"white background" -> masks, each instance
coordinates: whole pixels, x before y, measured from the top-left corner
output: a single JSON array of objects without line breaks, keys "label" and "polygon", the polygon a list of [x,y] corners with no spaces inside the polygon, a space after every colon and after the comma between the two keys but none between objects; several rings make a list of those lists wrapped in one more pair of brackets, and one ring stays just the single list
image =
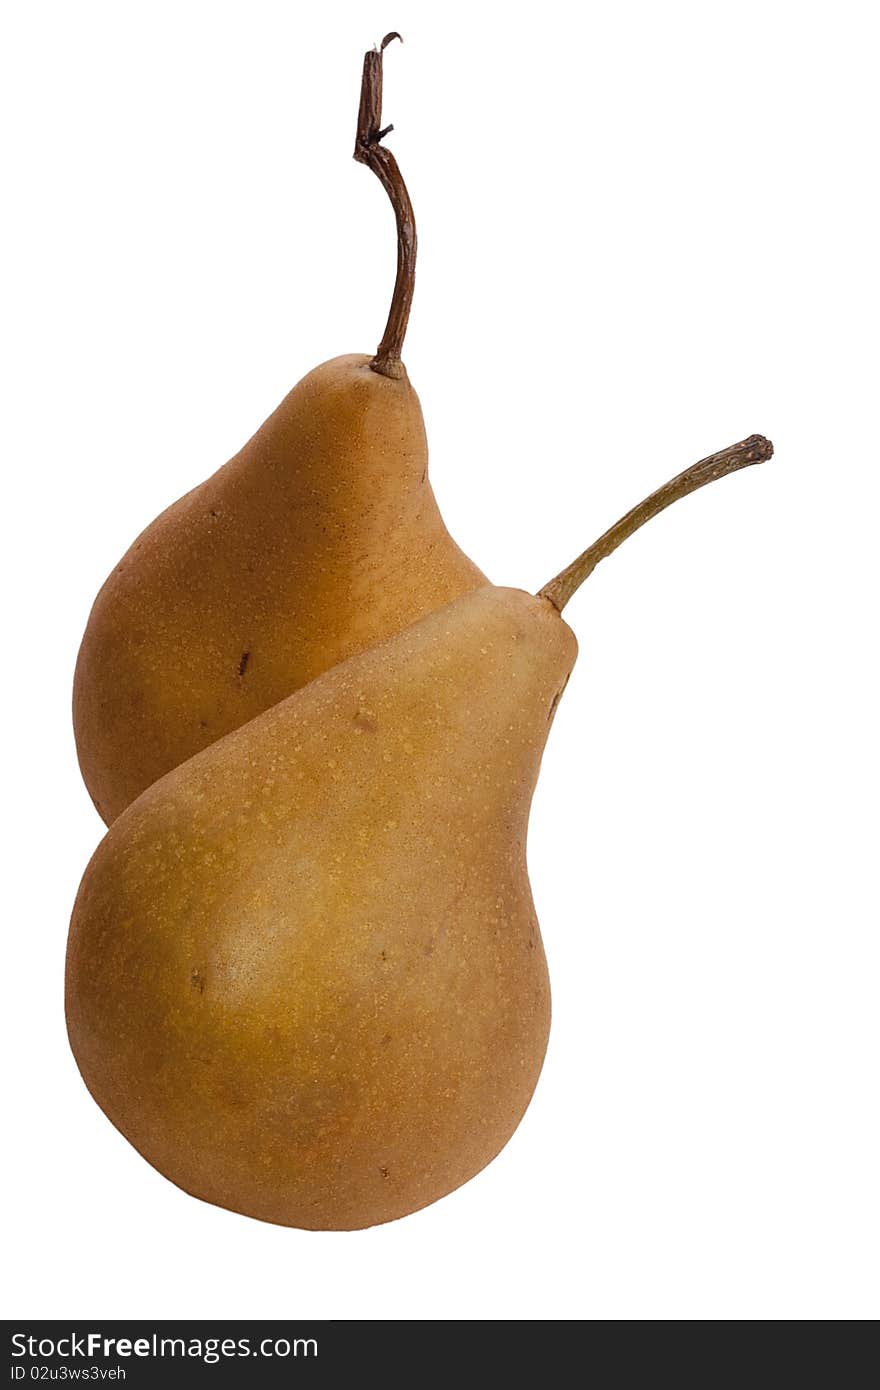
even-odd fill
[{"label": "white background", "polygon": [[[5,1055],[12,1064],[4,1191],[12,1200],[8,1316],[561,1319],[839,1319],[878,1314],[877,583],[877,48],[869,3],[509,3],[103,3],[7,4],[0,58],[4,154],[4,787]],[[582,653],[553,731],[534,808],[529,861],[555,989],[553,1038],[535,1101],[506,1152],[466,1188],[414,1217],[360,1234],[311,1234],[264,1225],[191,1200],[146,1165],[89,1100],[67,1048],[61,1008],[68,909],[101,827],[78,777],[68,711],[76,648],[96,589],[133,537],[158,511],[229,458],[306,369],[339,352],[372,350],[383,327],[395,262],[392,215],[376,179],[351,160],[362,51],[393,27],[407,39],[387,52],[385,118],[416,206],[421,240],[418,287],[405,357],[428,419],[434,485],[453,534],[496,581],[536,589],[631,503],[689,462],[757,430],[774,438],[777,458],[690,498],[653,523],[597,572],[567,611]]]}]

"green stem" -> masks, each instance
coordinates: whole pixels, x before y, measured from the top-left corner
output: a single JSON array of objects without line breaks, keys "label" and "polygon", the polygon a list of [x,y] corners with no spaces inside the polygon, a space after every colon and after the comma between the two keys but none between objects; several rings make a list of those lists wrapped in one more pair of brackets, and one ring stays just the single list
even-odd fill
[{"label": "green stem", "polygon": [[682,472],[629,511],[564,570],[540,590],[538,596],[548,599],[560,611],[598,564],[644,524],[674,502],[711,482],[748,466],[769,460],[773,453],[773,444],[761,435],[752,435],[747,439],[704,459]]}]

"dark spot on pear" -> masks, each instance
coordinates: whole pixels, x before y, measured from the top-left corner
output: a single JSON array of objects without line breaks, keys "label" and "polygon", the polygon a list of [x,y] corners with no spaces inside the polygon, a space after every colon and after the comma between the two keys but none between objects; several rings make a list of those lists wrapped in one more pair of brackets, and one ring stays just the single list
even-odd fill
[{"label": "dark spot on pear", "polygon": [[554,696],[549,709],[547,718],[549,723],[553,718],[559,703],[565,691],[568,681],[567,677],[563,684]]},{"label": "dark spot on pear", "polygon": [[239,677],[243,677],[245,674],[251,654],[249,650],[243,652],[239,663],[238,672]]}]

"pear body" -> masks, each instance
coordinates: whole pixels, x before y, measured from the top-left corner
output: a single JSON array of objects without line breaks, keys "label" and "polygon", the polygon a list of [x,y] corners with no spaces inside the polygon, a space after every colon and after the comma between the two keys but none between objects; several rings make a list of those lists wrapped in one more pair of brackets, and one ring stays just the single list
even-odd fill
[{"label": "pear body", "polygon": [[141,534],[104,584],[94,604],[79,653],[74,682],[74,724],[81,770],[97,808],[108,824],[149,785],[199,751],[277,703],[327,669],[487,581],[449,536],[427,479],[427,441],[418,398],[406,376],[393,380],[370,369],[368,356],[350,355],[327,362],[304,377],[244,448],[218,472],[166,510]]},{"label": "pear body", "polygon": [[433,1202],[477,1173],[507,1142],[529,1102],[544,1056],[551,1012],[546,964],[526,871],[526,837],[529,808],[550,721],[576,655],[576,639],[550,603],[514,590],[485,587],[424,618],[389,640],[339,665],[152,785],[112,826],[88,867],[72,914],[65,1001],[70,1041],[84,1080],[103,1111],[152,1165],[191,1194],[261,1220],[314,1229],[354,1229],[397,1218]]}]

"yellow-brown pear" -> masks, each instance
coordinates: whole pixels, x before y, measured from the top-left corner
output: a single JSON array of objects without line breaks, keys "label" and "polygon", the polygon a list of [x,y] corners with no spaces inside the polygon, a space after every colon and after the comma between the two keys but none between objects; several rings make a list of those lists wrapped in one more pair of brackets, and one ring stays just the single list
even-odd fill
[{"label": "yellow-brown pear", "polygon": [[427,477],[427,447],[418,398],[405,374],[394,379],[372,370],[368,356],[333,359],[305,376],[235,459],[160,516],[135,543],[106,582],[95,602],[80,650],[74,681],[74,719],[81,769],[99,811],[109,824],[146,787],[187,758],[281,700],[322,672],[486,580],[449,537]]},{"label": "yellow-brown pear", "polygon": [[528,813],[547,733],[576,655],[576,641],[559,612],[593,567],[649,516],[708,481],[770,456],[768,441],[755,436],[694,466],[629,513],[535,597],[513,589],[479,588],[330,671],[153,784],[112,826],[85,873],[71,922],[66,985],[69,1037],[86,1085],[111,1120],[156,1168],[193,1195],[263,1220],[310,1228],[352,1229],[390,1220],[433,1202],[477,1173],[510,1138],[532,1094],[544,1056],[550,1013],[547,971],[525,863]]},{"label": "yellow-brown pear", "polygon": [[82,774],[98,810],[108,824],[153,781],[339,662],[487,581],[447,533],[428,480],[428,451],[420,403],[400,358],[414,284],[416,237],[411,205],[394,158],[381,143],[381,50],[366,55],[355,156],[376,172],[392,199],[398,228],[398,271],[386,333],[376,354],[339,356],[307,374],[232,461],[164,512],[141,534],[109,576],[95,601],[82,642],[74,679],[74,725]]},{"label": "yellow-brown pear", "polygon": [[550,602],[514,590],[483,588],[336,668],[180,767],[145,792],[112,826],[88,868],[74,909],[67,967],[67,1016],[72,1047],[86,1084],[108,1117],[158,1170],[195,1196],[264,1220],[309,1228],[349,1229],[387,1221],[430,1203],[473,1176],[505,1144],[529,1102],[545,1052],[550,1013],[546,965],[527,878],[525,850],[529,806],[553,709],[575,658],[575,639]]}]

